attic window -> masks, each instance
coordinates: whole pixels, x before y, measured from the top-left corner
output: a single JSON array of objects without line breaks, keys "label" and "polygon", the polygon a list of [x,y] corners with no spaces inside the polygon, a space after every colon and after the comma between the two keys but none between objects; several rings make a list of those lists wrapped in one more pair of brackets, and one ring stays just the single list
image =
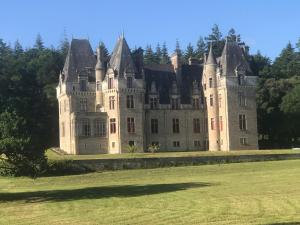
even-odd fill
[{"label": "attic window", "polygon": [[80,85],[79,83],[80,87],[80,91],[86,91],[87,89],[86,80],[80,80]]},{"label": "attic window", "polygon": [[238,75],[238,84],[240,85],[244,85],[245,83],[245,79],[243,75]]},{"label": "attic window", "polygon": [[127,77],[127,88],[132,88],[133,86],[133,81],[132,77]]}]

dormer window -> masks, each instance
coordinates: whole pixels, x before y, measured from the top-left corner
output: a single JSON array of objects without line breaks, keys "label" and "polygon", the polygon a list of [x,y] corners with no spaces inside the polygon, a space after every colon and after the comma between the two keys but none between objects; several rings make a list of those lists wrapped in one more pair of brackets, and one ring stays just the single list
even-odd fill
[{"label": "dormer window", "polygon": [[241,85],[245,85],[245,77],[244,76],[239,74],[238,77],[238,84]]},{"label": "dormer window", "polygon": [[200,109],[200,99],[198,98],[194,98],[193,97],[192,102],[193,109],[198,109],[196,110]]},{"label": "dormer window", "polygon": [[179,98],[171,98],[171,108],[173,109],[177,109],[175,110],[179,109]]},{"label": "dormer window", "polygon": [[131,77],[127,77],[127,88],[132,88],[133,86],[133,78]]},{"label": "dormer window", "polygon": [[150,109],[158,109],[158,98],[156,97],[150,97],[149,101],[150,103]]},{"label": "dormer window", "polygon": [[87,91],[87,87],[86,80],[81,80],[79,81],[80,91]]}]

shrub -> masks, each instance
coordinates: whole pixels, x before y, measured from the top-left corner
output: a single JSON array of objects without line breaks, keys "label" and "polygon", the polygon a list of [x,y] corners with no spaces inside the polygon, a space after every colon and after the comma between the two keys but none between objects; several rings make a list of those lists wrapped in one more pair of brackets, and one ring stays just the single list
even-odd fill
[{"label": "shrub", "polygon": [[148,151],[152,153],[158,152],[160,150],[160,146],[156,144],[153,144],[148,146]]},{"label": "shrub", "polygon": [[137,146],[133,145],[129,145],[128,144],[127,149],[128,152],[133,154],[134,153],[137,151]]}]

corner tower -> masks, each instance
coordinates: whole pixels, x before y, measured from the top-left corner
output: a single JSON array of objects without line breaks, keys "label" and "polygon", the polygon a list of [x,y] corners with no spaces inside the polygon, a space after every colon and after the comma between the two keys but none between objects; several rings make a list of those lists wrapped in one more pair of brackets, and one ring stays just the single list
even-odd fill
[{"label": "corner tower", "polygon": [[253,75],[247,60],[247,54],[239,44],[235,41],[226,40],[225,45],[218,63],[217,74],[219,110],[220,149],[223,151],[238,150],[249,150],[258,149],[257,119],[256,102],[256,81],[257,77]]},{"label": "corner tower", "polygon": [[208,127],[209,147],[209,151],[220,151],[220,142],[219,121],[219,117],[218,98],[217,75],[216,77],[217,64],[212,49],[212,44],[210,47],[209,54],[205,62],[203,71],[202,82],[206,103],[207,111]]},{"label": "corner tower", "polygon": [[133,61],[129,47],[123,35],[118,40],[111,57],[106,75],[103,81],[103,93],[105,109],[108,115],[109,133],[109,153],[120,153],[127,152],[128,145],[137,147],[138,151],[144,151],[144,145],[144,83],[142,77],[142,71],[138,72]]}]

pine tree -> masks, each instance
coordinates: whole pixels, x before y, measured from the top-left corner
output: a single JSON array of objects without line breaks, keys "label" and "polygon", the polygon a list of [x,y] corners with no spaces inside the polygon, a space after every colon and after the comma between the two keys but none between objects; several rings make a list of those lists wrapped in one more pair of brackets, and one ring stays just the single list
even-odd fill
[{"label": "pine tree", "polygon": [[207,48],[208,50],[209,46],[211,42],[213,47],[213,52],[216,57],[219,57],[221,55],[225,42],[225,41],[222,36],[222,34],[218,26],[219,25],[214,24],[211,34],[209,34],[209,36],[204,39],[207,40]]},{"label": "pine tree", "polygon": [[151,45],[147,45],[144,56],[144,63],[147,64],[151,64],[155,63],[155,55],[152,49]]},{"label": "pine tree", "polygon": [[228,33],[227,40],[230,41],[235,41],[240,42],[240,35],[237,35],[234,29],[232,28],[231,28]]},{"label": "pine tree", "polygon": [[191,43],[190,42],[187,46],[187,48],[184,55],[184,62],[187,63],[188,63],[188,62],[190,58],[194,58],[195,56],[194,48],[193,47]]},{"label": "pine tree", "polygon": [[15,42],[14,49],[14,51],[16,55],[17,55],[24,52],[24,51],[21,44],[20,44],[18,40]]},{"label": "pine tree", "polygon": [[176,41],[175,54],[176,52],[179,57],[179,59],[182,55],[182,49],[181,51],[179,40],[177,39]]},{"label": "pine tree", "polygon": [[161,62],[159,63],[164,64],[168,64],[170,63],[170,59],[168,53],[167,47],[165,41],[162,46],[161,54],[162,54],[161,58]]},{"label": "pine tree", "polygon": [[156,47],[155,57],[155,61],[157,64],[161,64],[160,63],[162,59],[162,53],[161,48],[159,42]]},{"label": "pine tree", "polygon": [[59,47],[61,52],[62,52],[63,57],[65,58],[68,52],[69,48],[69,41],[67,35],[66,30],[64,30],[63,36],[60,42],[60,43]]},{"label": "pine tree", "polygon": [[99,44],[99,48],[102,50],[104,59],[106,63],[109,59],[109,52],[104,43],[104,42],[101,41]]},{"label": "pine tree", "polygon": [[202,59],[206,51],[206,45],[202,36],[200,36],[199,40],[197,42],[197,48],[195,53],[197,58],[200,59]]},{"label": "pine tree", "polygon": [[35,42],[34,48],[38,49],[39,50],[43,50],[44,48],[44,44],[42,40],[42,38],[40,34],[38,34]]}]

